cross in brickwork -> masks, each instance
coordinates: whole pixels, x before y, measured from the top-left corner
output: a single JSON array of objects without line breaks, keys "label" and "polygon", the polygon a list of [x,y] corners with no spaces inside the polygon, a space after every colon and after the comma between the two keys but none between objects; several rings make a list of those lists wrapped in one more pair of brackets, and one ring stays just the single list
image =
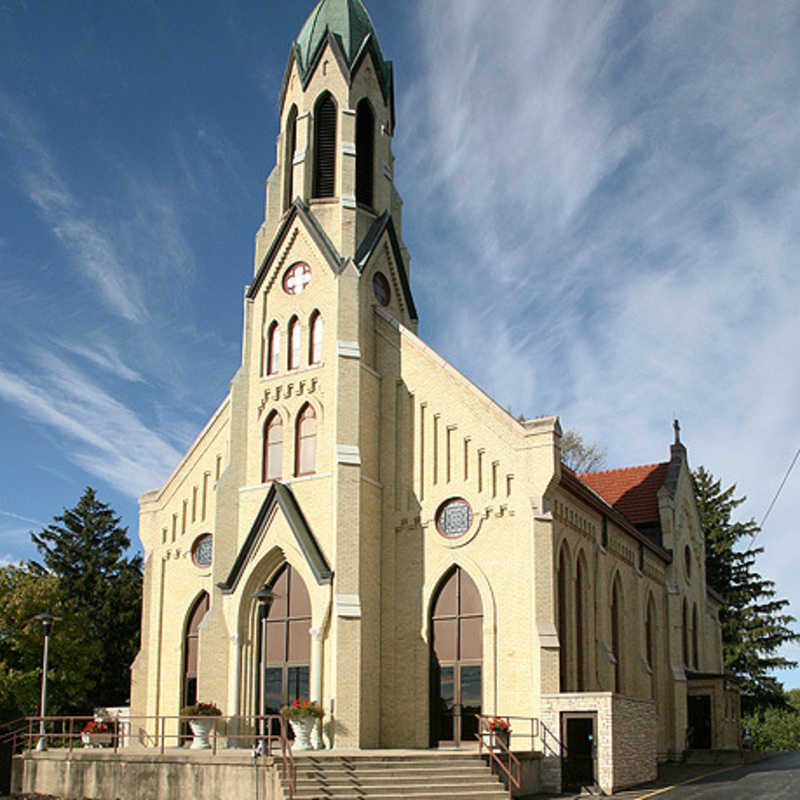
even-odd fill
[{"label": "cross in brickwork", "polygon": [[311,279],[311,269],[306,265],[297,265],[290,273],[287,279],[286,284],[287,290],[292,294],[297,295],[302,292]]}]

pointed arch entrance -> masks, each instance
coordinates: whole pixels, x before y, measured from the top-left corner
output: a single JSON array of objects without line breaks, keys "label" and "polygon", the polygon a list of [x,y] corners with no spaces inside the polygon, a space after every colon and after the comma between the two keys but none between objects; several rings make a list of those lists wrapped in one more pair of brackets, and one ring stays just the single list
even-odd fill
[{"label": "pointed arch entrance", "polygon": [[476,742],[475,735],[478,729],[476,715],[482,712],[482,691],[483,617],[480,596],[476,585],[466,572],[459,567],[453,567],[442,580],[432,602],[430,622],[430,729],[432,746],[457,746]]},{"label": "pointed arch entrance", "polygon": [[287,705],[296,699],[309,699],[311,604],[308,591],[298,572],[288,564],[284,564],[268,584],[274,595],[270,605],[262,610],[259,622],[260,635],[258,642],[257,662],[263,671],[263,678],[260,684],[264,693],[263,707],[259,696],[256,708],[262,708],[265,714],[277,714],[282,706]]}]

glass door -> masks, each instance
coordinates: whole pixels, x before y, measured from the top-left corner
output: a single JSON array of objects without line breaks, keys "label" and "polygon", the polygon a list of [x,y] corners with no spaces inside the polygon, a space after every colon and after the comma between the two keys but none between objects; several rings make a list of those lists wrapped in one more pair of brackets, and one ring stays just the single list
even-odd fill
[{"label": "glass door", "polygon": [[446,577],[438,590],[433,607],[430,629],[432,633],[431,654],[431,746],[457,746],[477,744],[478,722],[476,716],[482,711],[482,608],[476,585],[461,568],[456,567]]}]

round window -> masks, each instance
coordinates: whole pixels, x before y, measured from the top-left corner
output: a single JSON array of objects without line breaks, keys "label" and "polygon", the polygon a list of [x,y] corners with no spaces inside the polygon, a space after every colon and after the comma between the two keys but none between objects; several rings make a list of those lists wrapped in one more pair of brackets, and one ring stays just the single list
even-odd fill
[{"label": "round window", "polygon": [[204,568],[208,567],[212,564],[213,546],[213,542],[212,535],[207,533],[200,536],[195,540],[192,550],[192,559],[196,566]]},{"label": "round window", "polygon": [[381,306],[387,306],[389,303],[391,295],[389,284],[385,276],[381,272],[376,272],[373,278],[373,290],[375,297]]},{"label": "round window", "polygon": [[686,574],[687,578],[691,578],[691,571],[692,563],[690,547],[686,544],[684,554],[685,560],[685,564]]},{"label": "round window", "polygon": [[452,498],[442,503],[436,513],[436,525],[440,534],[446,538],[451,539],[459,538],[468,532],[471,526],[473,517],[472,511],[468,503],[463,498]]},{"label": "round window", "polygon": [[311,281],[311,268],[305,263],[299,262],[288,268],[284,275],[282,283],[283,288],[286,293],[292,295],[299,295]]}]

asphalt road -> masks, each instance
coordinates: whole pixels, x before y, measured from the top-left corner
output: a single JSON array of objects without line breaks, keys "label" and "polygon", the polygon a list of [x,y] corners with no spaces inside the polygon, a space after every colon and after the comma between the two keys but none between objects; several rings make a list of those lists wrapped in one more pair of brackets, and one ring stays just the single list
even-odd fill
[{"label": "asphalt road", "polygon": [[648,799],[663,800],[800,800],[800,752],[777,754],[763,761],[731,769],[720,768],[720,772],[709,766],[708,772],[715,773],[683,785],[675,785],[671,788],[645,789],[635,792],[626,792],[620,796],[632,800]]}]

